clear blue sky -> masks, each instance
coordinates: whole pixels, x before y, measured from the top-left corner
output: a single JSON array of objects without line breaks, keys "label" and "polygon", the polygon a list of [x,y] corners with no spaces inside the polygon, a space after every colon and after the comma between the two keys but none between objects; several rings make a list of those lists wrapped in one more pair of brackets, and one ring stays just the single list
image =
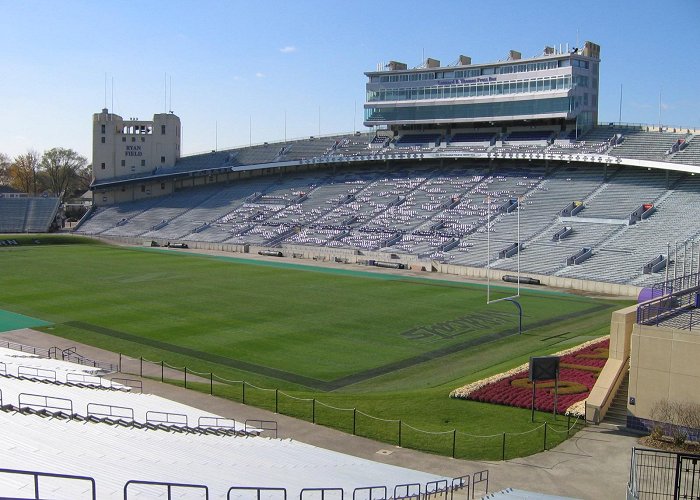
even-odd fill
[{"label": "clear blue sky", "polygon": [[[700,0],[581,1],[577,2],[527,1],[336,1],[332,0],[244,1],[38,1],[0,0],[0,151],[12,157],[33,148],[41,152],[55,146],[72,148],[91,159],[91,116],[105,105],[105,73],[108,81],[107,106],[121,116],[148,119],[167,108],[164,92],[172,80],[171,108],[183,121],[183,154],[214,150],[217,135],[220,149],[249,143],[283,139],[285,130],[288,138],[312,135],[323,134],[361,129],[365,79],[363,72],[373,70],[379,62],[395,59],[417,67],[423,54],[451,65],[460,54],[470,55],[475,63],[505,59],[509,49],[520,50],[525,58],[539,54],[546,45],[593,41],[602,46],[600,121],[618,120],[620,89],[623,85],[623,122],[659,123],[659,94],[663,124],[700,127],[700,56]],[[114,82],[114,105],[112,109],[112,78]]]}]

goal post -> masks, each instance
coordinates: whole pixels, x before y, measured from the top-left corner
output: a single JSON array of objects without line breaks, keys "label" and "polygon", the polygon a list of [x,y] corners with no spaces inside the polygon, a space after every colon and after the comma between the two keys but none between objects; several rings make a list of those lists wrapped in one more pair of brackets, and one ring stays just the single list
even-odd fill
[{"label": "goal post", "polygon": [[[487,244],[487,256],[485,269],[487,282],[487,305],[503,301],[514,301],[520,297],[520,283],[521,279],[520,260],[520,253],[522,249],[522,245],[520,231],[520,215],[522,196],[518,196],[516,210],[516,239],[515,243],[516,247],[516,292],[514,295],[502,296],[502,294],[493,295],[492,290],[492,284],[493,274],[491,266],[492,264],[491,241],[490,235],[492,226],[495,221],[495,216],[492,222],[491,209],[491,194],[487,195],[487,218],[486,222]],[[494,258],[493,261],[498,260],[498,258]],[[496,281],[500,284],[500,279]]]}]

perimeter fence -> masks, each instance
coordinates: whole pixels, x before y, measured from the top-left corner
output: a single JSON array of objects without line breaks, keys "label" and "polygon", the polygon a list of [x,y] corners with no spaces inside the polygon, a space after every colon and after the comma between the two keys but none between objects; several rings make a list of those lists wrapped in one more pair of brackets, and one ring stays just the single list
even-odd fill
[{"label": "perimeter fence", "polygon": [[388,443],[398,446],[457,458],[491,460],[505,460],[548,450],[575,433],[586,425],[584,418],[561,414],[554,422],[545,422],[525,432],[502,432],[488,435],[472,434],[455,429],[437,431],[418,428],[401,419],[386,419],[375,416],[356,408],[344,408],[335,406],[315,398],[306,398],[295,396],[277,388],[267,388],[258,386],[243,380],[233,380],[221,377],[212,372],[199,372],[184,366],[174,366],[162,361],[155,361],[144,358],[132,358],[119,353],[118,371],[175,384],[274,412],[346,432],[350,434]]}]

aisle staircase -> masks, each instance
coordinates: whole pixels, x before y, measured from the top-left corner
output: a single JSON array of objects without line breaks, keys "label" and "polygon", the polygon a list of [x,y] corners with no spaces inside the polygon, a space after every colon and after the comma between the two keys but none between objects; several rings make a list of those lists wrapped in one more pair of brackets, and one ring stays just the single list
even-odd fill
[{"label": "aisle staircase", "polygon": [[627,406],[628,396],[629,378],[627,374],[621,384],[604,418],[601,423],[613,427],[620,429],[626,428],[627,424]]}]

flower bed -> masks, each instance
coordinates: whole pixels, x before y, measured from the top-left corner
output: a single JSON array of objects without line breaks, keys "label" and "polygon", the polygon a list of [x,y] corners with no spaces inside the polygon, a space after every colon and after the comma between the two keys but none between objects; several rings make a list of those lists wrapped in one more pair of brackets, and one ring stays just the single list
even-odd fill
[{"label": "flower bed", "polygon": [[[608,357],[609,338],[588,342],[576,348],[554,354],[560,357],[559,387],[557,401],[557,412],[562,413],[568,412],[579,414],[580,403],[587,398]],[[450,395],[452,397],[524,408],[530,408],[532,401],[532,383],[528,381],[528,364],[524,364],[512,370],[468,385],[453,391]],[[543,411],[552,411],[554,404],[554,381],[537,382],[536,387],[535,409]]]}]

